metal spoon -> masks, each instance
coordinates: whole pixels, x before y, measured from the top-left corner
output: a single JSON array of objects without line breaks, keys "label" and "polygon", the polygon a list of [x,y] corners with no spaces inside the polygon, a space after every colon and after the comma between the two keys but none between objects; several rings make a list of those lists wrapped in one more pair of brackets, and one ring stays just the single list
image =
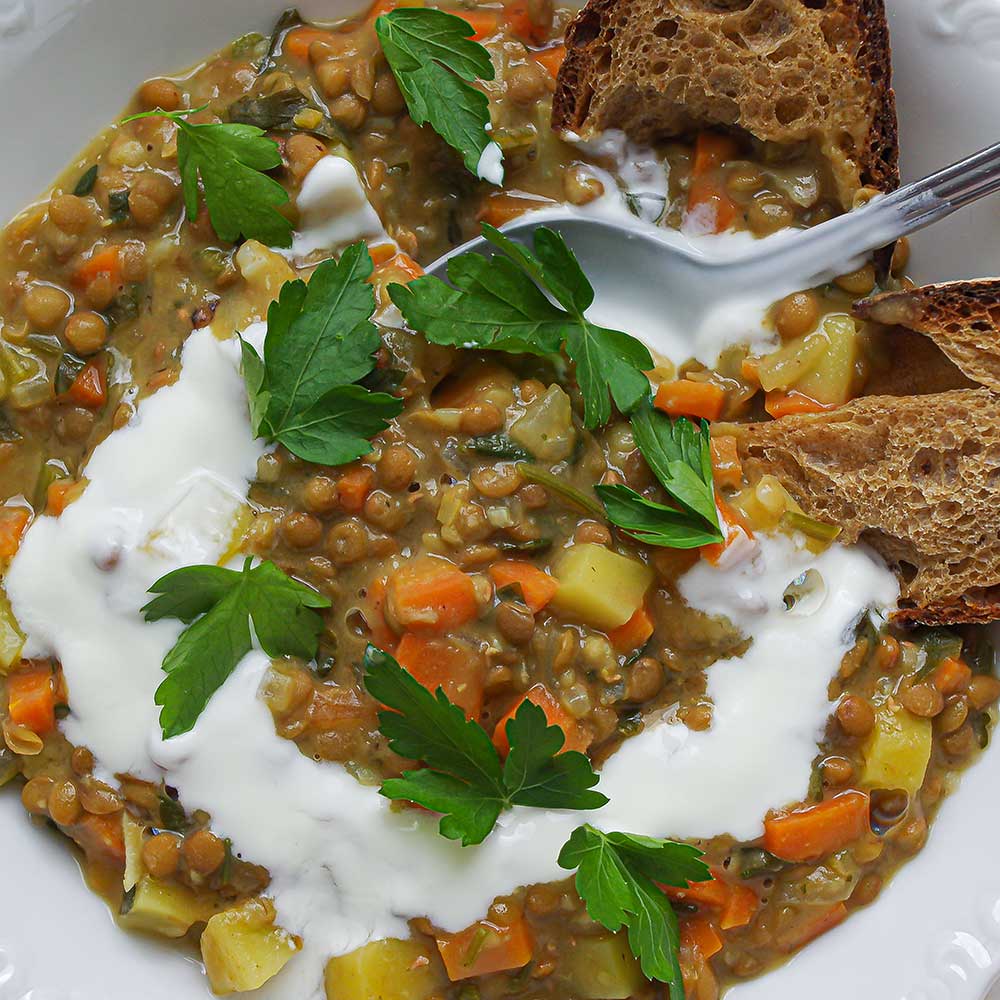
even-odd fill
[{"label": "metal spoon", "polygon": [[[748,252],[711,254],[705,249],[712,241],[692,242],[680,234],[650,225],[591,215],[567,205],[532,213],[503,227],[506,236],[527,244],[536,228],[543,225],[558,230],[576,254],[597,292],[591,318],[629,331],[647,342],[654,352],[671,353],[664,345],[649,342],[666,322],[675,331],[684,331],[688,347],[698,344],[700,330],[725,307],[732,316],[734,307],[753,300],[767,305],[792,292],[821,284],[860,265],[864,255],[944,218],[960,208],[1000,190],[1000,142],[934,174],[872,200],[867,205],[809,229],[788,230],[757,242]],[[491,254],[495,249],[480,236],[445,255],[430,266],[427,273],[446,278],[449,258],[467,252]]]}]

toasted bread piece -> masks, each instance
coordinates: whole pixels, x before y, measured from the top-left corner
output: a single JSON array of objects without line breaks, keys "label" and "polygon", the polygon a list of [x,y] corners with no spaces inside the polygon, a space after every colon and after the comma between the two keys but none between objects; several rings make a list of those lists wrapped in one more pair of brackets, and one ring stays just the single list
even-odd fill
[{"label": "toasted bread piece", "polygon": [[884,341],[886,356],[878,359],[865,384],[865,392],[870,395],[915,396],[978,387],[981,383],[969,378],[932,340],[922,334],[900,327],[891,327]]},{"label": "toasted bread piece", "polygon": [[786,144],[814,139],[829,162],[844,209],[850,207],[855,193],[864,184],[886,191],[899,186],[896,104],[891,84],[891,57],[883,0],[591,0],[566,31],[567,49],[553,103],[553,128],[589,136],[609,128],[619,128],[641,142],[687,133],[705,126],[738,127],[760,139]]},{"label": "toasted bread piece", "polygon": [[859,303],[854,311],[862,318],[919,332],[931,340],[962,373],[977,384],[1000,391],[1000,279],[983,279],[926,286],[908,291],[885,293]]},{"label": "toasted bread piece", "polygon": [[871,545],[899,575],[902,589],[900,619],[933,623],[982,622],[1000,618],[1000,395],[981,388],[914,397],[864,397],[828,413],[792,417],[735,428],[745,469],[751,481],[766,473],[775,474],[810,516],[843,526],[841,540],[848,544],[860,541]]}]

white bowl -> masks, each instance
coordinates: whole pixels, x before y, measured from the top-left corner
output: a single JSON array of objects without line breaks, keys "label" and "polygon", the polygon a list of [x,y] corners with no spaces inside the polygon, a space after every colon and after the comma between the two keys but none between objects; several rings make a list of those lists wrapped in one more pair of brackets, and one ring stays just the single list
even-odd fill
[{"label": "white bowl", "polygon": [[[113,120],[131,90],[144,78],[183,68],[247,29],[267,31],[283,3],[273,0],[0,0],[0,127],[3,181],[0,187],[0,219],[5,219],[36,197],[88,139]],[[804,950],[782,969],[733,990],[734,1000],[980,1000],[1000,971],[1000,868],[994,842],[1000,827],[1000,753],[991,747],[943,807],[924,851],[904,868],[876,903]],[[83,888],[67,845],[33,827],[10,790],[0,794],[0,1000],[204,1000],[209,994],[199,965],[173,948],[117,930],[102,902]],[[1000,0],[890,0],[904,173],[910,179],[1000,139]],[[922,281],[1000,274],[1000,197],[959,214],[915,240],[914,275]],[[332,17],[355,8],[361,0],[306,0],[298,5],[307,16]]]}]

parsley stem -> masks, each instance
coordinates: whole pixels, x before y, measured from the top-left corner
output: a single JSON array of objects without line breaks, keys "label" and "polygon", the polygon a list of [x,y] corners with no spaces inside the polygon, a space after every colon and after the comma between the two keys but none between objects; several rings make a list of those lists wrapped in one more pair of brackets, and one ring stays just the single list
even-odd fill
[{"label": "parsley stem", "polygon": [[595,518],[602,521],[606,521],[606,512],[599,502],[569,484],[554,474],[536,465],[525,463],[518,463],[516,467],[521,476],[529,482],[544,486],[560,496],[569,503]]}]

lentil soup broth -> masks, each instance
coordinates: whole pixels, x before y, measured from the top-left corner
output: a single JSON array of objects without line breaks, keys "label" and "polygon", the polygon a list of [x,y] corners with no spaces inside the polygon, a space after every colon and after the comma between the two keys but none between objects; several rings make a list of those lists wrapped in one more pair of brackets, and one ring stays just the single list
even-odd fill
[{"label": "lentil soup broth", "polygon": [[[260,690],[278,733],[314,760],[340,763],[363,784],[375,785],[414,766],[389,748],[360,668],[369,643],[391,652],[417,677],[429,662],[450,698],[492,735],[527,696],[598,766],[667,711],[694,733],[713,725],[705,673],[715,662],[744,654],[751,640],[730,622],[687,605],[677,583],[703,554],[639,544],[607,522],[592,487],[617,483],[665,500],[624,415],[593,431],[584,428],[580,390],[565,365],[548,359],[439,347],[405,327],[386,290],[490,224],[557,201],[584,206],[601,197],[618,171],[611,155],[562,141],[547,125],[569,9],[529,2],[458,7],[490,54],[497,78],[482,83],[507,172],[502,190],[475,178],[433,130],[415,125],[374,33],[374,11],[319,28],[286,20],[272,40],[250,33],[184,75],[151,78],[135,94],[128,112],[201,108],[190,120],[201,123],[248,115],[278,141],[283,164],[272,172],[292,197],[284,211],[298,224],[297,197],[312,168],[331,153],[349,157],[388,237],[371,245],[381,338],[372,385],[398,395],[406,405],[359,463],[318,467],[277,446],[261,458],[233,550],[270,560],[329,599],[315,660],[275,659]],[[45,198],[7,225],[0,254],[0,486],[4,501],[0,556],[9,563],[31,518],[58,515],[86,490],[86,462],[99,442],[131,420],[140,401],[177,381],[182,348],[195,328],[231,332],[262,320],[284,282],[309,273],[330,251],[291,260],[253,241],[233,245],[219,238],[205,210],[189,217],[182,197],[175,125],[157,116],[112,127],[78,157]],[[725,836],[699,843],[715,881],[671,893],[680,922],[680,962],[688,997],[711,1000],[734,982],[763,972],[876,897],[898,866],[921,849],[938,804],[988,741],[999,686],[982,632],[906,631],[866,617],[830,688],[830,718],[815,760],[807,809],[866,795],[864,829],[813,854],[779,853],[767,838],[744,843]],[[92,884],[110,900],[123,926],[197,943],[206,923],[232,912],[262,936],[280,919],[268,897],[269,873],[213,831],[210,814],[187,810],[170,786],[104,772],[88,749],[19,714],[19,693],[38,678],[52,690],[57,718],[72,711],[72,695],[56,662],[21,660],[17,626],[5,598],[0,610],[6,666],[0,672],[0,782],[15,785],[28,812],[55,825],[78,845]],[[487,1000],[503,997],[660,997],[664,987],[645,978],[622,939],[594,922],[570,881],[519,888],[465,933],[447,934],[425,918],[411,921],[412,940],[367,947],[356,954],[359,982],[384,983],[385,997]],[[881,328],[848,318],[854,299],[905,283],[906,248],[901,244],[886,275],[872,265],[776,304],[769,317],[780,348],[760,358],[743,346],[727,350],[715,366],[661,364],[651,374],[658,407],[679,416],[676,385],[696,386],[716,422],[776,417],[804,405],[825,410],[873,389],[887,364]],[[679,227],[701,201],[715,204],[714,225],[764,236],[791,225],[811,226],[841,211],[826,169],[810,145],[781,149],[744,136],[703,133],[658,148],[667,181],[660,201],[629,197],[633,211],[657,225]],[[626,622],[613,627],[555,607],[533,584],[554,579],[567,549],[608,550],[650,573],[656,584]],[[752,532],[778,532],[796,505],[775,480],[745,481],[731,435],[713,432],[713,461],[720,500]],[[427,565],[449,567],[470,589],[469,613],[457,622],[430,621],[401,597],[406,576]],[[331,1000],[361,1000],[343,966],[332,965],[326,989]],[[832,361],[803,378],[794,362],[815,349],[820,336]],[[306,103],[291,119],[277,120],[274,97],[295,89]],[[895,783],[878,771],[889,759],[905,776]],[[499,947],[508,963],[476,964]],[[460,975],[448,958],[461,951]]]}]

